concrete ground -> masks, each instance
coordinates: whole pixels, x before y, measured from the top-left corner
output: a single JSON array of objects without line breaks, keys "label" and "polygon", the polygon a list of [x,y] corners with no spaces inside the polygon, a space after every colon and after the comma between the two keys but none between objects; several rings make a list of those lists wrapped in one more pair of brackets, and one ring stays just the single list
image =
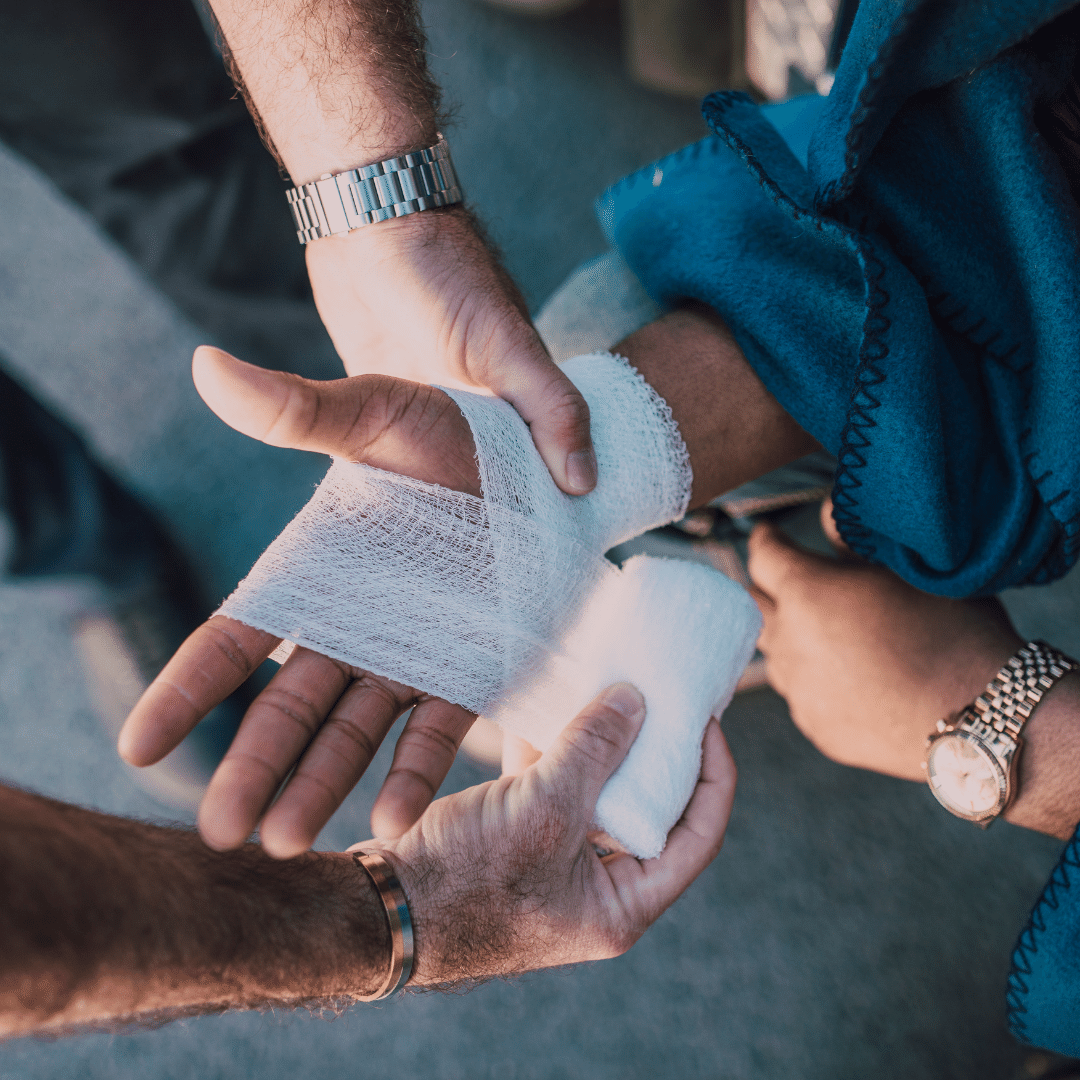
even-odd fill
[{"label": "concrete ground", "polygon": [[[1036,1058],[1011,1040],[1004,1027],[1004,986],[1012,944],[1057,855],[1059,844],[1002,823],[984,834],[942,812],[922,787],[840,767],[825,760],[797,733],[777,695],[763,689],[736,699],[723,721],[741,775],[732,823],[721,856],[630,953],[615,961],[486,985],[466,995],[409,995],[379,1007],[359,1006],[332,1022],[303,1013],[237,1014],[179,1022],[160,1030],[81,1037],[58,1043],[23,1039],[0,1046],[0,1079],[373,1077],[634,1080],[640,1078],[992,1080],[1035,1074]],[[249,443],[215,421],[190,388],[187,367],[192,347],[207,336],[156,293],[86,220],[13,156],[0,152],[0,194],[8,211],[0,244],[0,349],[23,380],[81,427],[109,463],[168,519],[217,596],[224,595],[306,497],[325,466],[322,461]],[[580,260],[603,250],[589,204],[606,183],[703,133],[696,107],[635,88],[622,75],[615,12],[605,1],[554,21],[526,21],[462,0],[428,0],[431,60],[458,112],[450,133],[463,182],[535,308]],[[81,601],[77,589],[0,587],[0,777],[45,793],[107,810],[151,817],[176,817],[135,788],[88,705],[72,646],[71,620]],[[259,360],[287,340],[298,369],[329,377],[337,372],[329,343],[309,314],[265,312],[215,335],[248,359]],[[1080,577],[1007,598],[1024,634],[1042,634],[1069,652],[1080,651],[1075,615]],[[320,847],[341,847],[368,835],[367,811],[388,760],[385,751],[320,838]],[[483,780],[484,770],[462,759],[447,780],[447,791]]]}]

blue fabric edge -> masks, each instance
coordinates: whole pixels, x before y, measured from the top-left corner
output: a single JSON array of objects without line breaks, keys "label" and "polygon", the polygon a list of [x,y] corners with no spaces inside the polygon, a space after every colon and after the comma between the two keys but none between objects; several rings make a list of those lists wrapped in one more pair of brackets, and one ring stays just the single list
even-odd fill
[{"label": "blue fabric edge", "polygon": [[1014,948],[1007,980],[1006,1003],[1006,1018],[1010,1032],[1019,1040],[1030,1045],[1043,1045],[1033,1042],[1027,1019],[1029,1012],[1027,1003],[1031,979],[1034,975],[1039,951],[1039,936],[1045,933],[1048,915],[1058,909],[1072,889],[1076,877],[1070,875],[1070,867],[1080,872],[1080,828],[1064,849],[1042,893],[1033,908]]}]

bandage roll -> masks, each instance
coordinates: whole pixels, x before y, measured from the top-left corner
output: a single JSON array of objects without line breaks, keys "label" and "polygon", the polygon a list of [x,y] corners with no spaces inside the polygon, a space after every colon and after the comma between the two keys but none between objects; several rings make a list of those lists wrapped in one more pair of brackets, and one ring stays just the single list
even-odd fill
[{"label": "bandage roll", "polygon": [[702,735],[710,716],[719,716],[733,696],[737,682],[753,654],[760,627],[760,613],[743,588],[710,567],[682,560],[635,556],[622,569],[603,575],[555,652],[505,696],[490,717],[543,752],[552,744],[565,725],[605,688],[622,680],[634,684],[646,699],[646,719],[625,760],[602,789],[593,822],[639,858],[657,857],[691,796],[699,774]]}]

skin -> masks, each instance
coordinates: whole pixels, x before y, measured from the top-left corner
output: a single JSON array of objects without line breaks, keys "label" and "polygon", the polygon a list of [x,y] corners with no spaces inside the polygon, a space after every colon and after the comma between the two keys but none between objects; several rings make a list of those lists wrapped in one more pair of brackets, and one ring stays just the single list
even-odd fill
[{"label": "skin", "polygon": [[[349,374],[383,373],[418,381],[487,389],[511,402],[530,425],[537,447],[557,482],[567,493],[585,493],[596,484],[596,464],[590,441],[588,409],[582,397],[551,360],[529,320],[523,299],[467,210],[459,207],[417,213],[307,245],[306,256],[316,305]],[[431,145],[436,141],[438,92],[427,72],[417,14],[409,0],[213,0],[212,6],[224,40],[232,72],[266,140],[296,185]]]},{"label": "skin", "polygon": [[[192,832],[110,817],[0,785],[0,874],[6,899],[0,910],[0,1037],[68,1033],[88,1025],[108,1027],[241,1008],[297,1006],[340,1008],[381,986],[390,965],[390,938],[381,902],[367,875],[344,853],[306,853],[287,861],[276,861],[252,843],[226,854],[209,851]],[[644,718],[644,701],[632,685],[616,684],[587,707],[539,761],[519,776],[502,778],[440,799],[397,841],[366,842],[357,849],[378,850],[392,864],[405,892],[414,923],[416,959],[411,986],[437,986],[618,955],[628,949],[720,850],[734,794],[735,768],[715,720],[705,732],[701,775],[692,799],[659,858],[643,862],[621,853],[598,858],[588,829],[600,788],[625,756]]]},{"label": "skin", "polygon": [[[417,820],[438,789],[473,718],[466,710],[302,649],[297,649],[254,703],[208,788],[199,813],[199,831],[210,846],[221,850],[241,845],[257,826],[267,852],[286,859],[306,849],[365,770],[396,717],[413,706],[372,813],[373,834],[386,840],[400,836]],[[203,348],[196,353],[194,375],[197,388],[218,415],[237,430],[270,443],[337,455],[475,494],[479,492],[472,439],[463,418],[443,392],[377,375],[320,383],[248,366],[215,349]],[[689,310],[672,313],[617,346],[669,403],[689,449],[694,472],[693,500],[700,502],[809,451],[816,445],[780,408],[746,362],[730,334],[710,311]],[[132,712],[119,738],[120,754],[133,765],[150,765],[172,750],[205,714],[245,679],[277,645],[277,638],[218,615],[194,633],[161,673]],[[295,766],[288,783],[271,806],[276,791]]]},{"label": "skin", "polygon": [[[316,304],[349,374],[362,380],[316,388],[285,376],[277,381],[202,349],[193,370],[199,390],[225,421],[258,439],[341,455],[476,493],[471,443],[463,424],[429,383],[488,389],[511,402],[526,421],[556,483],[569,494],[588,492],[596,483],[587,405],[547,354],[527,317],[524,303],[467,212],[459,207],[411,215],[310,244],[305,250]],[[204,799],[198,824],[206,843],[219,850],[239,846],[257,825],[267,852],[284,859],[304,850],[363,772],[396,716],[412,708],[371,819],[377,837],[398,837],[415,822],[437,790],[472,719],[460,708],[299,649],[252,707]],[[270,148],[296,184],[434,143],[439,96],[426,71],[416,13],[407,0],[212,0],[227,62]],[[783,415],[745,363],[724,327],[707,312],[678,313],[622,348],[664,397],[679,396],[677,412],[695,460],[695,499],[717,492],[725,476],[746,479],[812,448],[813,442]],[[160,760],[220,700],[243,681],[276,645],[275,639],[230,620],[214,619],[195,633],[149,689],[120,736],[120,754],[137,766]],[[702,407],[701,392],[722,396],[742,386],[746,414],[721,409],[724,427]],[[731,467],[706,444],[715,437],[734,447]],[[707,381],[696,386],[675,369],[681,363]],[[273,794],[295,765],[295,772],[271,809]],[[739,437],[751,433],[749,454]],[[760,432],[743,421],[762,420]]]},{"label": "skin", "polygon": [[[801,549],[771,525],[758,526],[750,538],[749,571],[765,624],[758,644],[768,661],[770,682],[787,700],[794,722],[821,752],[841,763],[923,783],[926,742],[938,719],[951,719],[978,696],[1008,658],[1023,644],[997,599],[953,600],[921,593],[890,572],[855,559],[841,547],[828,502],[823,509],[823,525],[842,555],[835,560]],[[1018,794],[1003,815],[1012,823],[1067,840],[1080,822],[1080,787],[1074,782],[1080,759],[1080,676],[1071,672],[1047,694],[1023,729],[1017,777]]]}]

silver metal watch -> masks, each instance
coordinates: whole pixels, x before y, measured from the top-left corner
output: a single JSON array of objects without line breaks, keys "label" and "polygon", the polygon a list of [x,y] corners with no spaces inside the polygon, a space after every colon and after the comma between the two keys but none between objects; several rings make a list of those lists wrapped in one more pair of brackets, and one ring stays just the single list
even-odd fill
[{"label": "silver metal watch", "polygon": [[440,133],[434,146],[337,174],[327,174],[316,181],[289,189],[286,194],[301,245],[327,236],[343,234],[372,223],[462,202],[463,197],[445,139]]},{"label": "silver metal watch", "polygon": [[1042,641],[1030,641],[1012,656],[972,704],[961,711],[955,721],[938,720],[936,732],[928,738],[925,768],[930,789],[939,802],[954,815],[987,828],[1008,806],[1016,792],[1015,774],[1022,743],[1020,732],[1042,698],[1065,674],[1080,667],[1078,663]]}]

